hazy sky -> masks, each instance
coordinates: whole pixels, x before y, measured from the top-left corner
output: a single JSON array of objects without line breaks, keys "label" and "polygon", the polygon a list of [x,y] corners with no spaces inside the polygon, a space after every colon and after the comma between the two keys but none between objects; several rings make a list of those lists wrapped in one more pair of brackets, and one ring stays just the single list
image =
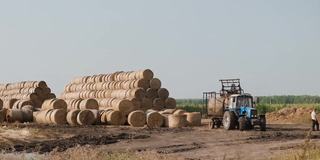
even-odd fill
[{"label": "hazy sky", "polygon": [[99,1],[65,0],[53,0],[6,1],[0,0],[0,79],[1,83],[28,80],[46,80],[49,85],[55,93],[60,94],[64,86],[75,76],[107,73],[119,70],[133,70],[145,68],[151,68],[163,82],[163,86],[169,89],[172,97],[181,98],[194,98],[201,97],[203,91],[220,90],[220,85],[217,81],[222,78],[241,78],[243,86],[247,92],[260,95],[305,94],[320,95],[320,0],[267,0],[235,1],[193,0],[165,0],[157,1],[145,0],[111,1],[103,0]]}]

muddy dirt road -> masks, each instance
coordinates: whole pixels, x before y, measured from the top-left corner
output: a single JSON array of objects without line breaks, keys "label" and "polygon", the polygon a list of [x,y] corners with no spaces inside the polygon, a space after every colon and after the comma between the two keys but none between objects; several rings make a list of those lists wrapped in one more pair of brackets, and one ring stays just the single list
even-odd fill
[{"label": "muddy dirt road", "polygon": [[[53,152],[56,154],[67,152],[77,147],[90,147],[105,152],[150,152],[179,159],[267,159],[285,152],[299,148],[303,143],[309,129],[307,125],[281,124],[269,124],[267,132],[255,131],[227,131],[220,129],[209,130],[206,126],[193,128],[173,129],[164,128],[151,130],[146,128],[117,127],[103,126],[78,127],[58,126],[48,126],[31,124],[15,125],[11,124],[9,125],[3,125],[0,129],[0,149],[2,152],[0,157],[14,154],[16,158],[20,155],[33,155],[38,156],[49,154]],[[311,137],[313,142],[320,142],[320,132],[313,132]]]}]

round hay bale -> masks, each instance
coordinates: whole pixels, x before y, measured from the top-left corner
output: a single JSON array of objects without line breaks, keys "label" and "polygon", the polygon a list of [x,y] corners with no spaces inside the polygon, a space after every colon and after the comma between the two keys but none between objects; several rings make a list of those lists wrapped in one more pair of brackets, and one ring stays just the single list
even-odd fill
[{"label": "round hay bale", "polygon": [[12,109],[13,106],[16,101],[18,101],[18,99],[13,98],[11,99],[5,100],[4,102],[4,106],[3,107],[7,109]]},{"label": "round hay bale", "polygon": [[124,125],[126,120],[125,116],[119,111],[110,110],[105,112],[106,122],[109,125]]},{"label": "round hay bale", "polygon": [[161,114],[163,117],[163,125],[161,126],[165,127],[169,127],[169,125],[168,116],[171,114],[165,114],[161,113]]},{"label": "round hay bale", "polygon": [[35,112],[33,112],[33,121],[37,123],[46,124],[50,123],[51,122],[47,120],[48,115],[51,113],[52,109],[47,109],[49,110],[43,110]]},{"label": "round hay bale", "polygon": [[15,109],[20,109],[24,106],[28,105],[32,105],[33,106],[34,105],[32,101],[30,100],[18,100],[12,105],[14,106],[11,108]]},{"label": "round hay bale", "polygon": [[92,125],[95,121],[95,117],[93,113],[94,112],[92,112],[89,110],[83,110],[79,112],[77,118],[77,123],[80,125]]},{"label": "round hay bale", "polygon": [[159,98],[163,99],[164,100],[168,98],[169,96],[169,91],[165,88],[160,88],[158,91]]},{"label": "round hay bale", "polygon": [[142,102],[141,103],[141,110],[146,111],[149,109],[151,109],[153,106],[153,101],[151,99],[147,98],[143,98]]},{"label": "round hay bale", "polygon": [[22,109],[31,110],[31,111],[35,110],[35,107],[31,105],[25,105],[27,106],[23,106]]},{"label": "round hay bale", "polygon": [[7,110],[8,109],[4,108],[0,110],[0,123],[4,122],[6,118],[6,114]]},{"label": "round hay bale", "polygon": [[133,97],[134,97],[140,100],[141,100],[145,97],[146,93],[144,89],[142,88],[138,88],[136,89],[129,90],[125,90],[124,89],[125,93],[124,95],[120,97],[121,96],[117,96],[120,98]]},{"label": "round hay bale", "polygon": [[176,115],[184,115],[185,114],[185,110],[180,109],[176,109],[178,110],[175,110],[173,114]]},{"label": "round hay bale", "polygon": [[141,79],[137,80],[134,82],[135,88],[143,88],[145,90],[149,88],[150,86],[150,81],[145,79]]},{"label": "round hay bale", "polygon": [[57,97],[56,96],[54,93],[50,93],[49,95],[48,93],[48,99],[52,99]]},{"label": "round hay bale", "polygon": [[44,101],[41,107],[43,109],[67,109],[67,105],[66,101],[65,101],[61,99],[56,99],[56,98],[54,99],[49,99]]},{"label": "round hay bale", "polygon": [[98,109],[88,109],[94,114],[95,122],[92,124],[101,124],[101,117]]},{"label": "round hay bale", "polygon": [[158,90],[156,89],[148,88],[146,91],[146,98],[148,98],[154,100],[154,99],[159,97],[158,94]]},{"label": "round hay bale", "polygon": [[164,100],[160,98],[156,98],[155,100],[154,98],[153,105],[153,109],[159,111],[163,109],[164,109],[165,105],[165,101]]},{"label": "round hay bale", "polygon": [[150,80],[150,88],[152,89],[156,89],[157,90],[161,88],[161,82],[158,78],[154,78]]},{"label": "round hay bale", "polygon": [[147,69],[139,71],[138,70],[138,74],[136,74],[136,79],[142,79],[151,80],[153,78],[154,74],[150,69]]},{"label": "round hay bale", "polygon": [[33,122],[39,123],[39,120],[37,120],[38,114],[41,112],[39,111],[35,111],[37,112],[33,112]]},{"label": "round hay bale", "polygon": [[80,103],[80,109],[92,109],[97,110],[99,108],[99,104],[98,104],[97,100],[93,99],[84,99],[86,100],[82,100]]},{"label": "round hay bale", "polygon": [[134,108],[133,104],[130,100],[124,99],[114,99],[112,102],[112,108],[113,106],[114,110],[117,110],[125,114],[129,114]]},{"label": "round hay bale", "polygon": [[168,124],[169,128],[178,128],[185,127],[186,125],[186,117],[188,116],[184,115],[179,115],[171,114],[173,115],[169,115],[168,118]]},{"label": "round hay bale", "polygon": [[23,112],[21,110],[15,109],[9,109],[8,111],[7,109],[6,115],[6,119],[9,123],[18,122],[22,123],[24,122],[23,119]]},{"label": "round hay bale", "polygon": [[67,123],[73,126],[74,126],[78,125],[77,120],[78,113],[82,110],[76,109],[72,109],[74,110],[70,110],[67,114],[67,118],[66,116]]},{"label": "round hay bale", "polygon": [[199,112],[189,112],[191,113],[186,113],[184,114],[188,117],[186,117],[188,127],[189,126],[201,126],[201,113]]},{"label": "round hay bale", "polygon": [[25,106],[20,110],[22,111],[23,121],[26,122],[32,122],[33,118],[33,106]]},{"label": "round hay bale", "polygon": [[48,87],[45,81],[38,81],[35,85],[34,87],[47,88],[48,88]]},{"label": "round hay bale", "polygon": [[163,116],[159,113],[156,111],[152,110],[148,110],[146,113],[147,125],[150,128],[159,128],[163,125],[164,119],[163,121]]},{"label": "round hay bale", "polygon": [[146,123],[146,116],[144,112],[145,111],[139,110],[135,111],[134,111],[129,114],[128,118],[128,122],[130,126],[135,127],[143,127]]},{"label": "round hay bale", "polygon": [[59,125],[62,125],[67,123],[66,117],[67,115],[67,111],[64,109],[54,109],[50,115],[51,124],[52,123]]},{"label": "round hay bale", "polygon": [[170,97],[166,99],[165,102],[165,108],[169,109],[173,109],[176,108],[176,100],[173,98]]},{"label": "round hay bale", "polygon": [[135,110],[139,110],[141,108],[142,104],[142,102],[136,98],[131,98],[127,99],[130,100],[133,105],[134,106],[132,110],[135,111]]},{"label": "round hay bale", "polygon": [[82,100],[80,99],[74,99],[70,100],[66,100],[68,110],[69,109],[80,109],[80,104]]},{"label": "round hay bale", "polygon": [[100,110],[99,112],[100,116],[100,120],[101,124],[107,124],[106,114],[105,113],[109,110]]}]

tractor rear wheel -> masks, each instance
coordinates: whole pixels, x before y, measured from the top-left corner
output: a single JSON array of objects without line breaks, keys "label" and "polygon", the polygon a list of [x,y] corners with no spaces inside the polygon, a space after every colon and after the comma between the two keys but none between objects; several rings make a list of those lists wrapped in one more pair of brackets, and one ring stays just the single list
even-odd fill
[{"label": "tractor rear wheel", "polygon": [[239,130],[241,131],[249,129],[248,128],[247,124],[248,124],[247,118],[244,116],[243,116],[239,118]]},{"label": "tractor rear wheel", "polygon": [[265,116],[261,116],[260,119],[260,130],[262,131],[266,131],[266,120]]},{"label": "tractor rear wheel", "polygon": [[230,130],[235,129],[236,123],[237,122],[236,115],[235,116],[234,112],[227,111],[224,113],[223,120],[223,125],[226,130]]}]

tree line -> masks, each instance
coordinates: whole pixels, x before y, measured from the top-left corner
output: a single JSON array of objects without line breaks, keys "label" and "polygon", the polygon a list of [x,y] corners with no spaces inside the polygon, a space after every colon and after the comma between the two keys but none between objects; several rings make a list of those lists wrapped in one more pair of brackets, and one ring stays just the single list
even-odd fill
[{"label": "tree line", "polygon": [[260,105],[261,104],[309,104],[320,103],[320,96],[314,96],[304,95],[298,96],[290,95],[287,95],[283,96],[262,96],[258,97]]}]

